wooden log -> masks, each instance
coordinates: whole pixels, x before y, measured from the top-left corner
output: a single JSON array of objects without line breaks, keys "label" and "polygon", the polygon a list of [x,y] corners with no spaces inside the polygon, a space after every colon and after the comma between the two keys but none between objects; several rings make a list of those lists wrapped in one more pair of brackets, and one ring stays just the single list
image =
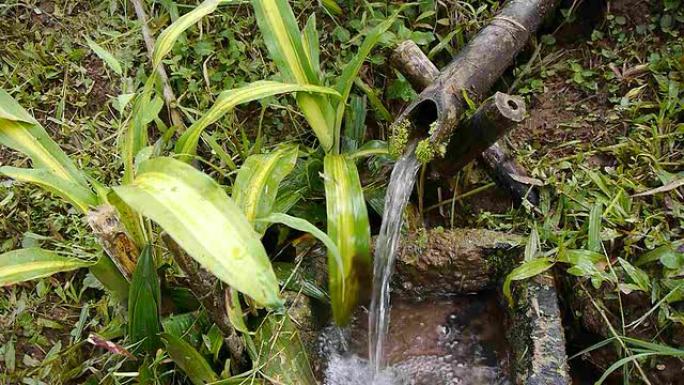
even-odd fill
[{"label": "wooden log", "polygon": [[547,272],[527,280],[514,282],[513,301],[513,306],[509,308],[510,326],[507,331],[507,337],[513,348],[514,357],[511,361],[516,385],[571,385],[565,347],[565,338],[557,295],[555,281],[551,273]]},{"label": "wooden log", "polygon": [[513,0],[508,2],[499,14],[483,29],[475,36],[461,52],[440,74],[402,113],[396,121],[410,121],[420,135],[429,135],[429,142],[438,147],[448,142],[465,109],[465,93],[472,100],[481,100],[486,93],[512,62],[516,54],[526,45],[529,38],[538,28],[545,17],[555,9],[560,0]]},{"label": "wooden log", "polygon": [[[490,176],[498,185],[510,192],[518,203],[525,199],[537,206],[539,200],[537,190],[532,186],[520,181],[528,176],[526,170],[512,156],[503,143],[496,142],[484,150],[479,160]],[[404,41],[395,48],[391,57],[391,62],[409,81],[416,91],[421,92],[439,76],[439,70],[413,41]],[[513,115],[517,120],[507,118],[505,106],[503,111],[494,111],[495,115],[490,119],[482,119],[478,113],[472,118],[460,123],[463,127],[458,137],[467,139],[478,137],[480,132],[492,132],[492,125],[497,136],[510,129],[523,113]],[[443,175],[448,176],[452,175],[471,160],[473,156],[478,155],[479,148],[466,156],[462,153],[455,151],[454,146],[461,142],[453,140],[449,143],[444,159],[438,159],[433,162],[436,170]],[[482,123],[490,127],[490,131],[482,127]]]}]

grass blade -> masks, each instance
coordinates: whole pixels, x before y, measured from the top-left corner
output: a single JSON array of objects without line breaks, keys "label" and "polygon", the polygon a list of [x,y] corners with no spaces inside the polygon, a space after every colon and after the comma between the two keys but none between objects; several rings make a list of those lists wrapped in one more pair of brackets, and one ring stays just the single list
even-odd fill
[{"label": "grass blade", "polygon": [[39,248],[27,248],[7,252],[0,255],[0,286],[5,286],[48,276],[56,273],[74,270],[79,268],[93,265],[93,261],[87,261],[76,258],[64,256],[51,251]]},{"label": "grass blade", "polygon": [[112,54],[95,42],[86,37],[87,43],[91,50],[111,68],[117,75],[122,76],[123,72],[122,68],[119,62]]},{"label": "grass blade", "polygon": [[183,340],[168,333],[161,333],[161,339],[164,343],[167,352],[176,365],[185,373],[194,385],[202,385],[214,383],[218,381],[218,377],[204,357],[193,347]]},{"label": "grass blade", "polygon": [[214,180],[191,166],[175,159],[162,157],[145,161],[140,165],[138,174],[132,184],[113,188],[121,199],[143,215],[158,223],[186,252],[219,279],[249,296],[262,305],[277,307],[282,304],[279,295],[278,283],[265,250],[258,236],[240,209]]},{"label": "grass blade", "polygon": [[389,29],[396,19],[398,13],[396,13],[372,29],[366,36],[356,55],[345,66],[335,88],[339,92],[341,97],[336,106],[336,111],[335,132],[339,132],[346,108],[346,103],[357,75],[367,57],[373,48],[378,42],[383,33]]},{"label": "grass blade", "polygon": [[601,229],[601,220],[603,208],[601,203],[595,203],[592,208],[589,216],[588,231],[588,241],[587,248],[592,251],[597,252],[602,252],[602,243],[600,235]]},{"label": "grass blade", "polygon": [[324,160],[324,182],[326,194],[327,219],[328,223],[328,236],[334,241],[338,248],[342,259],[342,268],[340,269],[333,253],[329,252],[328,266],[329,270],[329,290],[332,303],[334,319],[338,325],[343,325],[348,322],[357,304],[367,298],[371,277],[370,230],[366,206],[356,165],[352,160],[340,155],[327,155]]},{"label": "grass blade", "polygon": [[160,318],[159,314],[161,303],[160,285],[155,262],[151,246],[143,248],[131,281],[128,303],[128,331],[129,337],[133,343],[140,343],[139,347],[142,351],[152,354],[160,345],[159,335],[160,329]]},{"label": "grass blade", "polygon": [[294,168],[298,154],[297,146],[288,146],[268,154],[261,154],[249,156],[239,170],[232,192],[232,197],[235,202],[243,211],[248,221],[254,225],[257,232],[261,234],[266,230],[267,224],[263,223],[255,223],[256,219],[268,216],[271,212],[276,199],[280,183]]},{"label": "grass blade", "polygon": [[239,88],[222,92],[210,110],[199,119],[181,136],[176,145],[175,153],[189,155],[194,155],[200,136],[205,128],[219,119],[236,106],[240,104],[280,94],[294,92],[312,92],[337,95],[335,91],[329,88],[310,85],[293,84],[289,84],[271,81],[257,81],[246,86]]}]

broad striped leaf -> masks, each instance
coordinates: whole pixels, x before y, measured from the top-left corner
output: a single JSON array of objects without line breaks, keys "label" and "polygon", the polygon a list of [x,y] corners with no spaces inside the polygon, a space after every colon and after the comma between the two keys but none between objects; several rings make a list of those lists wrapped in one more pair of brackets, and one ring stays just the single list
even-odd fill
[{"label": "broad striped leaf", "polygon": [[160,317],[161,296],[159,279],[157,274],[156,265],[151,246],[147,245],[142,250],[132,277],[128,299],[128,333],[132,343],[140,343],[139,347],[145,352],[152,353],[160,346],[159,333],[161,328]]},{"label": "broad striped leaf", "polygon": [[266,230],[267,224],[261,223],[255,223],[256,219],[268,216],[271,212],[276,199],[280,183],[294,168],[298,154],[297,146],[288,146],[275,151],[269,154],[250,155],[239,170],[232,191],[232,197],[235,202],[243,211],[248,221],[254,225],[257,232],[261,234]]},{"label": "broad striped leaf", "polygon": [[345,325],[350,319],[351,315],[359,302],[366,301],[371,283],[370,229],[365,201],[357,169],[353,160],[341,155],[329,155],[324,158],[324,182],[326,194],[328,233],[338,247],[342,260],[342,269],[339,269],[330,252],[328,259],[329,281],[329,289],[335,322],[339,325]]},{"label": "broad striped leaf", "polygon": [[210,110],[194,123],[179,139],[176,145],[176,154],[194,155],[200,136],[205,128],[219,119],[236,106],[240,104],[280,94],[294,92],[311,92],[336,95],[336,92],[329,88],[303,84],[289,84],[271,81],[258,81],[243,87],[222,92]]},{"label": "broad striped leaf", "polygon": [[277,280],[265,250],[258,236],[240,209],[214,180],[191,166],[175,159],[160,157],[145,161],[139,167],[138,174],[132,184],[113,188],[119,197],[134,209],[156,222],[191,256],[223,282],[251,297],[260,304],[275,307],[282,305]]},{"label": "broad striped leaf", "polygon": [[180,338],[168,333],[162,333],[161,338],[165,345],[167,352],[176,365],[188,376],[193,385],[202,385],[214,383],[218,381],[218,377],[204,357],[192,346]]},{"label": "broad striped leaf", "polygon": [[55,252],[38,248],[27,248],[25,249],[20,249],[0,254],[0,286],[6,286],[21,282],[49,276],[56,273],[74,270],[83,267],[91,266],[94,262],[61,255]]},{"label": "broad striped leaf", "polygon": [[293,12],[287,0],[253,0],[252,3],[260,30],[264,36],[265,43],[272,58],[285,79],[300,84],[310,84],[319,85],[320,81],[316,71],[309,59],[303,44],[302,35]]},{"label": "broad striped leaf", "polygon": [[33,183],[45,189],[70,202],[84,213],[88,211],[90,207],[95,207],[98,203],[97,197],[92,191],[72,182],[72,181],[59,178],[46,169],[36,169],[20,168],[4,166],[0,168],[0,174],[3,174],[11,178],[22,182]]},{"label": "broad striped leaf", "polygon": [[[271,57],[276,64],[283,77],[288,81],[300,84],[309,84],[320,85],[321,81],[318,74],[319,68],[313,66],[318,60],[312,45],[317,38],[311,31],[311,27],[307,25],[303,39],[292,10],[287,0],[252,0],[252,4],[255,10],[256,19]],[[301,93],[296,96],[298,104],[307,121],[318,138],[324,151],[332,150],[334,138],[333,131],[335,120],[335,112],[329,97],[322,95],[310,95]],[[316,21],[310,20],[312,24]]]},{"label": "broad striped leaf", "polygon": [[4,145],[22,153],[31,158],[34,168],[44,168],[59,178],[70,181],[85,188],[89,188],[85,177],[55,142],[49,136],[45,130],[8,94],[4,90],[0,90],[0,102],[2,102],[3,115],[13,117],[13,119],[0,118],[0,144]]}]

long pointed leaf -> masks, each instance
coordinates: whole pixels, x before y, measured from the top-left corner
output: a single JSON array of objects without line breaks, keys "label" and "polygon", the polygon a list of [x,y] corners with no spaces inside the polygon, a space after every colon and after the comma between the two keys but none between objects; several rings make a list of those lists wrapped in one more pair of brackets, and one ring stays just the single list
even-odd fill
[{"label": "long pointed leaf", "polygon": [[109,66],[117,75],[122,76],[123,72],[122,68],[118,60],[108,51],[95,42],[88,38],[86,38],[86,42],[93,52]]},{"label": "long pointed leaf", "polygon": [[[318,86],[321,82],[318,74],[319,68],[313,65],[318,63],[318,52],[313,47],[314,42],[317,38],[311,29],[315,24],[315,19],[310,19],[305,30],[304,37],[299,29],[292,10],[287,0],[252,0],[257,22],[271,57],[286,80],[300,84],[313,84]],[[335,112],[330,98],[322,95],[297,94],[297,102],[307,121],[320,141],[321,145],[326,152],[332,149],[334,141]]]},{"label": "long pointed leaf", "polygon": [[298,150],[296,146],[289,146],[267,154],[250,155],[239,170],[232,192],[232,197],[235,202],[242,210],[250,223],[254,224],[257,232],[263,234],[267,226],[262,223],[255,223],[256,219],[270,214],[276,199],[280,183],[293,169],[297,160]]},{"label": "long pointed leaf", "polygon": [[389,29],[396,19],[398,13],[396,13],[372,29],[366,36],[356,55],[352,58],[350,62],[346,64],[340,77],[335,87],[342,97],[338,102],[336,109],[336,132],[339,132],[346,107],[346,103],[357,75],[367,57],[373,48],[378,42],[383,33]]},{"label": "long pointed leaf", "polygon": [[175,151],[179,154],[194,155],[200,136],[205,128],[216,121],[239,104],[245,103],[267,97],[285,93],[296,92],[312,92],[337,95],[335,91],[329,88],[302,84],[289,84],[271,81],[257,81],[246,86],[239,88],[222,92],[210,110],[194,123],[181,137],[177,143]]},{"label": "long pointed leaf", "polygon": [[97,205],[97,198],[92,191],[70,181],[57,177],[46,169],[30,169],[5,166],[0,168],[0,173],[18,181],[36,184],[70,202],[84,213],[88,212],[89,208]]},{"label": "long pointed leaf", "polygon": [[335,242],[339,250],[343,264],[340,270],[330,252],[328,261],[329,275],[329,289],[332,303],[334,319],[338,325],[343,325],[348,322],[357,304],[367,299],[371,282],[370,229],[365,201],[356,165],[353,161],[342,155],[327,155],[324,160],[324,182],[325,186],[328,228],[328,234]]},{"label": "long pointed leaf", "polygon": [[157,39],[152,57],[153,59],[153,67],[155,68],[160,64],[162,59],[170,52],[173,46],[183,32],[207,15],[215,11],[220,1],[218,0],[204,0],[201,4],[191,11],[179,18],[162,32]]},{"label": "long pointed leaf", "polygon": [[304,47],[301,32],[298,27],[294,14],[287,0],[253,0],[252,3],[260,30],[264,36],[265,43],[278,68],[289,81],[301,84],[320,84],[316,71],[313,67]]},{"label": "long pointed leaf", "polygon": [[0,88],[0,119],[19,122],[27,123],[31,125],[39,125],[39,123],[24,109],[14,100],[11,95]]},{"label": "long pointed leaf", "polygon": [[38,248],[27,248],[12,251],[0,254],[0,286],[6,286],[21,282],[49,276],[56,273],[69,271],[93,265],[93,261],[86,261],[76,258],[64,256],[51,251]]},{"label": "long pointed leaf", "polygon": [[158,223],[186,252],[217,277],[232,287],[248,295],[261,304],[274,307],[280,306],[282,302],[279,297],[278,282],[267,255],[258,235],[237,206],[214,180],[189,165],[171,158],[155,158],[141,163],[138,175],[132,184],[113,188],[117,194],[134,209]]},{"label": "long pointed leaf", "polygon": [[166,347],[167,352],[176,365],[180,367],[194,385],[203,385],[218,382],[218,377],[204,357],[193,347],[182,339],[167,333],[162,333],[161,337]]},{"label": "long pointed leaf", "polygon": [[147,353],[153,353],[160,344],[159,333],[161,328],[159,311],[160,313],[161,300],[160,285],[155,262],[151,247],[148,244],[142,251],[132,278],[128,300],[128,329],[129,337],[133,343],[140,343],[140,348]]},{"label": "long pointed leaf", "polygon": [[[34,168],[43,168],[50,171],[57,177],[79,184],[85,188],[89,186],[85,177],[55,142],[50,138],[45,129],[41,126],[8,94],[4,90],[0,90],[0,102],[5,103],[2,107],[5,111],[4,115],[11,115],[21,120],[0,118],[0,144],[7,146],[30,157]],[[31,119],[34,123],[26,123]]]}]

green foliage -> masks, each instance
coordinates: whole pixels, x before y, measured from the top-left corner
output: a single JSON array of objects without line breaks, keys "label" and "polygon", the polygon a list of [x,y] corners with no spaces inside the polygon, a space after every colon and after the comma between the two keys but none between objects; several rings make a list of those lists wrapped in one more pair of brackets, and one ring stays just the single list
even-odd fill
[{"label": "green foliage", "polygon": [[161,339],[165,346],[167,352],[176,365],[187,375],[189,380],[195,385],[203,385],[217,382],[219,378],[206,360],[194,347],[178,337],[168,333],[161,333]]},{"label": "green foliage", "polygon": [[151,246],[147,245],[143,249],[132,277],[128,299],[128,335],[132,343],[138,344],[141,351],[152,353],[160,346],[159,333],[161,329],[160,319],[161,299],[160,285],[154,257]]},{"label": "green foliage", "polygon": [[139,167],[135,180],[131,184],[113,188],[120,198],[137,211],[158,223],[191,256],[218,278],[262,304],[275,308],[283,304],[279,298],[277,281],[269,260],[257,234],[242,212],[219,185],[207,175],[178,160],[160,157],[143,162]]},{"label": "green foliage", "polygon": [[26,248],[12,251],[0,254],[0,286],[4,286],[48,276],[60,272],[65,272],[92,265],[93,261],[83,260],[78,258],[61,255],[51,251],[38,248]]},{"label": "green foliage", "polygon": [[333,253],[329,252],[328,266],[329,288],[332,303],[334,319],[338,325],[345,325],[349,320],[358,303],[366,299],[371,285],[371,278],[372,272],[370,246],[370,229],[365,201],[357,169],[353,161],[345,156],[328,154],[324,160],[324,166],[327,214],[328,222],[328,234],[338,247],[341,258],[341,267]]}]

